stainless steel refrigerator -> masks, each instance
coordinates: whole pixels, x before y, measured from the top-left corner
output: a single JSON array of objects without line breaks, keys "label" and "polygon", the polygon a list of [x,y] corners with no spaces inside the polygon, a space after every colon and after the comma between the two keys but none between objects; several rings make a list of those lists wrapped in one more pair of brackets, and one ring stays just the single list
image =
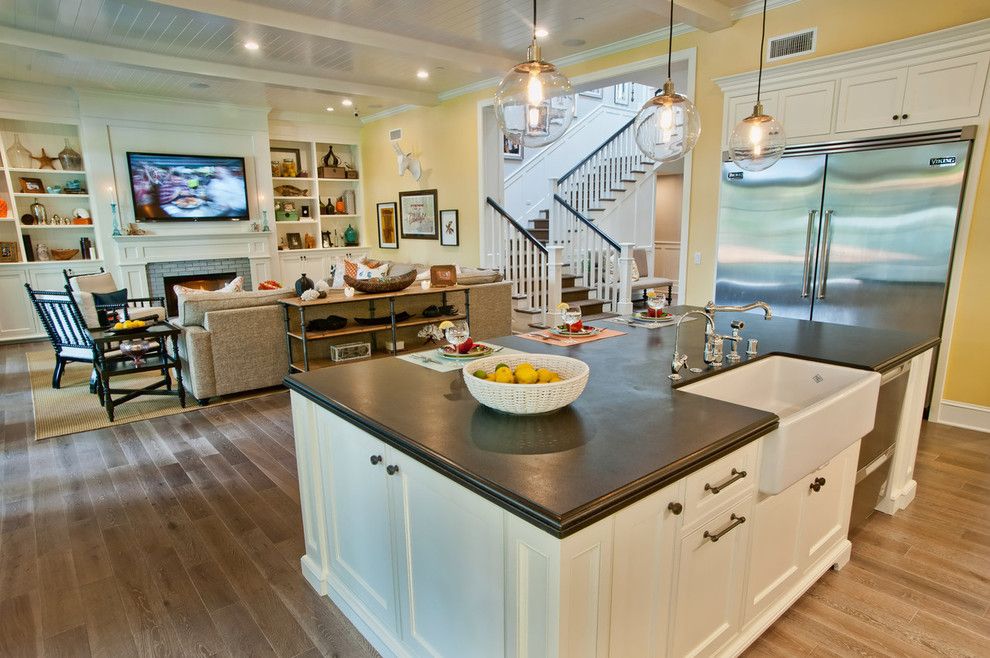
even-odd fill
[{"label": "stainless steel refrigerator", "polygon": [[729,161],[723,165],[720,204],[716,303],[735,304],[760,299],[769,302],[778,316],[940,335],[942,326],[947,284],[971,143],[970,128],[938,134],[795,148],[766,172],[744,172]]}]

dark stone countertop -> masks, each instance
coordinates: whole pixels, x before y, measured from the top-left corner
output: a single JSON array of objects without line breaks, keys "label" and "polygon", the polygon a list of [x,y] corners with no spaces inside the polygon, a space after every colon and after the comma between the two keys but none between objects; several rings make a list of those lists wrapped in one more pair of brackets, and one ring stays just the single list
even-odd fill
[{"label": "dark stone countertop", "polygon": [[[627,331],[626,335],[568,348],[512,337],[490,341],[527,352],[563,354],[581,359],[590,365],[590,380],[582,396],[569,407],[547,416],[525,417],[502,414],[482,406],[468,393],[459,369],[445,374],[391,357],[287,376],[285,385],[382,440],[553,535],[564,537],[667,485],[774,429],[779,419],[774,414],[678,391],[668,378],[675,327],[647,330],[604,322],[600,325]],[[761,356],[785,355],[882,372],[938,344],[938,338],[895,332],[777,318],[765,322],[760,314],[718,315],[719,333],[728,333],[729,320],[745,317],[744,338],[759,338]],[[691,366],[702,365],[703,319],[682,325],[682,351],[689,353]],[[678,385],[712,374],[687,375]]]}]

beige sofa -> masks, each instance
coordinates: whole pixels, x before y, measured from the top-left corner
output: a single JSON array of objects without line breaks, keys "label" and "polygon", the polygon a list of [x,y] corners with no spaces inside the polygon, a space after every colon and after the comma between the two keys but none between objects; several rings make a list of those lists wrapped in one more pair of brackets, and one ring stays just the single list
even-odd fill
[{"label": "beige sofa", "polygon": [[[295,296],[289,289],[276,290],[233,293],[200,293],[187,297],[179,296],[178,317],[170,320],[183,328],[179,343],[185,388],[202,405],[214,397],[279,385],[289,370],[283,311],[277,300]],[[471,334],[475,339],[487,339],[511,334],[511,282],[470,285]],[[349,326],[354,326],[352,317],[368,315],[367,304],[354,303],[329,307],[312,307],[307,316],[308,320],[333,314],[349,319]],[[406,311],[420,316],[425,305],[439,303],[439,297],[426,299],[416,296],[396,299],[396,312]],[[364,334],[311,343],[311,356],[325,356],[330,344],[368,340]],[[415,336],[421,326],[399,330],[399,337],[411,348],[423,341]],[[451,292],[447,301],[463,312],[463,294]],[[300,343],[294,342],[294,358],[301,360]],[[290,314],[293,331],[298,329],[297,316]],[[383,346],[388,333],[381,332],[378,345]],[[382,302],[377,309],[379,316],[388,309]],[[333,290],[329,294],[343,297],[342,291]],[[360,293],[352,301],[360,302]]]}]

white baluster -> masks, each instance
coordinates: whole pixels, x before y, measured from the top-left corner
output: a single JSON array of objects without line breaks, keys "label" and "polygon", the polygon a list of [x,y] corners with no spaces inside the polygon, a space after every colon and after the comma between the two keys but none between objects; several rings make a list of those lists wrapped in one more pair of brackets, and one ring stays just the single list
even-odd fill
[{"label": "white baluster", "polygon": [[632,265],[633,261],[632,252],[634,245],[631,243],[620,243],[621,251],[618,265],[620,292],[620,296],[617,311],[620,315],[630,315],[633,309],[631,297],[632,273]]}]

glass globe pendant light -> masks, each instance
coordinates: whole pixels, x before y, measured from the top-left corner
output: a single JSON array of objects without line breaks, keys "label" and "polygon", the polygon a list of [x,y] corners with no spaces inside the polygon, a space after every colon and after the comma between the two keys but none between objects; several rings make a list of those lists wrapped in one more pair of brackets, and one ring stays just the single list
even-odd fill
[{"label": "glass globe pendant light", "polygon": [[536,35],[536,0],[533,0],[533,35],[526,62],[518,64],[509,71],[497,87],[494,99],[495,110],[498,123],[505,136],[513,143],[531,147],[539,147],[552,143],[564,134],[571,123],[575,98],[570,82],[553,64],[543,61]]},{"label": "glass globe pendant light", "polygon": [[733,162],[742,169],[748,171],[761,171],[770,167],[780,159],[786,147],[786,138],[783,127],[775,118],[764,113],[764,109],[760,99],[762,77],[764,45],[766,30],[766,12],[767,2],[764,0],[763,17],[757,92],[757,97],[753,113],[736,125],[729,141],[730,156]]},{"label": "glass globe pendant light", "polygon": [[675,161],[682,158],[695,147],[701,132],[701,121],[700,114],[692,101],[685,96],[676,92],[671,76],[673,25],[673,0],[670,2],[670,31],[668,43],[668,76],[662,90],[657,90],[656,95],[645,103],[637,115],[634,123],[635,139],[640,151],[649,158],[661,162]]}]

